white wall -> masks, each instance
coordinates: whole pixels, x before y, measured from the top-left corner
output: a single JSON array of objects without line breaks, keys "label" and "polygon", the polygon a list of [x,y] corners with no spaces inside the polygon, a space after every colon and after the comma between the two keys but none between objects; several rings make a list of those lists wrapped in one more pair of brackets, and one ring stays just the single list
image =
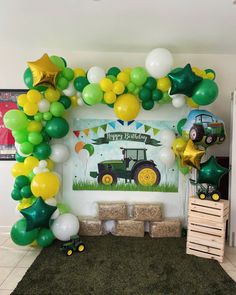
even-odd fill
[{"label": "white wall", "polygon": [[[23,74],[27,65],[26,62],[38,59],[42,54],[46,52],[50,55],[54,54],[65,57],[70,67],[82,67],[86,69],[93,65],[99,65],[105,68],[112,66],[118,66],[122,67],[131,66],[144,65],[146,53],[125,53],[91,52],[67,51],[43,49],[36,50],[9,48],[0,48],[0,89],[8,88],[12,89],[19,88],[25,88],[23,81]],[[217,76],[216,81],[220,90],[218,99],[208,109],[225,121],[226,129],[229,130],[230,114],[230,98],[231,92],[235,89],[236,81],[236,76],[233,74],[236,67],[236,55],[233,55],[179,54],[174,56],[175,66],[183,66],[187,63],[203,69],[210,68],[215,69]],[[12,165],[12,162],[0,162],[0,178],[1,182],[0,191],[0,225],[12,224],[14,219],[13,215],[15,211],[15,202],[12,201],[10,195],[13,180],[9,172],[9,165]],[[212,148],[212,152],[219,156],[228,155],[229,151],[229,144],[230,140],[229,137],[223,145]]]}]

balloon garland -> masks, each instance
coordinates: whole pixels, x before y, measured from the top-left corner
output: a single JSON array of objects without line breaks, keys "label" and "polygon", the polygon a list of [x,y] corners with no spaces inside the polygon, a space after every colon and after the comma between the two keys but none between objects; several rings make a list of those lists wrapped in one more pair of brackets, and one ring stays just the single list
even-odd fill
[{"label": "balloon garland", "polygon": [[[19,202],[18,209],[23,217],[12,227],[11,236],[14,242],[19,245],[37,244],[42,247],[48,247],[56,237],[61,240],[68,240],[70,235],[77,234],[79,227],[78,219],[73,216],[65,205],[57,202],[55,196],[59,193],[61,180],[58,174],[53,172],[54,164],[65,162],[69,157],[69,151],[67,146],[63,144],[50,144],[50,140],[63,138],[69,132],[69,125],[64,117],[65,111],[71,107],[86,105],[91,106],[101,103],[113,108],[118,119],[125,121],[133,121],[140,112],[141,107],[147,111],[153,109],[155,105],[161,105],[171,103],[175,108],[179,108],[186,104],[191,108],[196,109],[200,106],[212,103],[218,95],[218,88],[215,82],[215,72],[210,69],[203,70],[187,64],[184,68],[173,68],[173,55],[165,48],[156,48],[148,54],[145,63],[145,68],[139,67],[120,69],[116,67],[110,67],[107,71],[95,65],[86,71],[80,68],[72,69],[68,67],[64,58],[45,54],[38,60],[29,62],[24,74],[24,81],[29,90],[26,94],[20,95],[17,100],[18,110],[9,110],[4,117],[4,125],[11,130],[16,143],[16,163],[12,168],[12,174],[15,179],[14,185],[11,195],[12,199]],[[188,125],[191,119],[183,118],[178,123],[177,128],[179,135],[178,139],[172,130],[162,130],[161,137],[162,148],[160,152],[162,162],[171,167],[176,158],[179,170],[184,174],[188,174],[192,167],[199,169],[199,182],[205,182],[204,177],[210,182],[217,184],[220,178],[226,171],[213,160],[200,164],[201,158],[204,154],[207,147],[216,141],[215,134],[211,143],[209,135],[202,135],[209,140],[202,144],[202,138],[195,136],[200,127],[193,132]],[[94,151],[93,146],[78,142],[74,150],[78,153],[84,150],[91,156]],[[222,134],[217,143],[223,143],[226,134]]]}]

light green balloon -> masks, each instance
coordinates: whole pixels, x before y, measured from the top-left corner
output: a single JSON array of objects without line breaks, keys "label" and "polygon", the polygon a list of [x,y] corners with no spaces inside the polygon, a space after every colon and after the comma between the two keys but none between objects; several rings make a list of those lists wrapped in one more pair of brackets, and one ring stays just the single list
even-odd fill
[{"label": "light green balloon", "polygon": [[53,102],[50,107],[50,111],[53,116],[57,117],[61,117],[63,114],[65,110],[65,109],[62,103],[58,102]]},{"label": "light green balloon", "polygon": [[84,101],[89,105],[94,105],[99,103],[102,102],[103,97],[103,93],[99,85],[94,83],[95,84],[90,84],[86,86],[83,90],[82,95]]},{"label": "light green balloon", "polygon": [[18,131],[13,131],[12,134],[13,135],[16,142],[20,144],[27,141],[28,137],[28,133],[27,130],[16,130]]},{"label": "light green balloon", "polygon": [[147,75],[148,77],[146,70],[144,68],[140,67],[136,67],[132,69],[130,75],[131,80],[135,85],[139,86],[143,85],[146,81],[147,79]]},{"label": "light green balloon", "polygon": [[22,111],[18,110],[11,110],[7,112],[6,112],[3,119],[4,120],[4,124],[8,129],[16,131],[17,130],[21,130],[26,128],[28,124],[28,120],[26,116]]},{"label": "light green balloon", "polygon": [[36,145],[40,144],[43,140],[43,135],[42,137],[41,133],[37,132],[30,132],[28,136],[28,141],[34,145]]}]

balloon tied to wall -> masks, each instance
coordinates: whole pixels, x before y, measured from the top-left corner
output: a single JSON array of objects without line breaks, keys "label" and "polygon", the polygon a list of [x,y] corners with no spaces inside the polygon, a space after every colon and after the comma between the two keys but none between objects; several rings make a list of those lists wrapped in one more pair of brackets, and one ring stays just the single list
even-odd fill
[{"label": "balloon tied to wall", "polygon": [[[50,143],[51,139],[61,139],[69,133],[69,124],[64,116],[67,110],[72,107],[93,106],[97,104],[102,104],[114,109],[117,118],[124,121],[132,121],[138,116],[141,109],[149,111],[155,107],[171,103],[174,108],[180,108],[186,105],[193,110],[189,113],[188,117],[180,120],[177,125],[177,130],[161,130],[159,135],[162,146],[159,155],[160,159],[166,167],[171,167],[177,159],[177,167],[183,174],[187,174],[193,167],[199,170],[199,182],[205,177],[211,178],[206,167],[215,169],[214,164],[200,163],[207,147],[215,143],[220,144],[225,140],[225,129],[223,121],[207,111],[199,110],[199,106],[203,106],[214,102],[218,94],[218,88],[215,82],[215,72],[211,69],[200,69],[189,64],[183,67],[173,68],[173,55],[165,48],[156,48],[147,55],[144,68],[139,66],[132,68],[127,67],[123,69],[114,66],[106,70],[98,66],[93,66],[86,71],[81,68],[69,68],[64,57],[44,55],[36,61],[29,61],[24,74],[24,81],[29,90],[24,94],[19,95],[17,99],[18,110],[9,110],[4,117],[4,125],[12,131],[16,147],[16,162],[12,168],[12,174],[15,180],[11,195],[12,199],[18,202],[17,208],[23,216],[12,228],[11,235],[14,242],[19,245],[36,244],[42,247],[48,247],[56,238],[63,240],[70,239],[69,235],[77,234],[79,227],[77,218],[72,215],[69,208],[64,204],[58,203],[56,197],[61,187],[61,176],[54,171],[54,164],[63,163],[69,159],[70,153],[68,145],[60,143]],[[87,160],[94,155],[94,145],[79,141],[74,148],[82,162]]]}]

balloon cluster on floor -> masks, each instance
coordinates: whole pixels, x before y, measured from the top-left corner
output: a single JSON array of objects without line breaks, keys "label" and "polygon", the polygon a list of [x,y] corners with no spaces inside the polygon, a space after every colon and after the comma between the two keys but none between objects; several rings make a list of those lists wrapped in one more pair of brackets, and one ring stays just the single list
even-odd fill
[{"label": "balloon cluster on floor", "polygon": [[[60,139],[67,135],[70,126],[64,117],[65,111],[71,107],[87,105],[91,106],[101,103],[113,108],[118,119],[125,121],[135,120],[140,111],[141,107],[146,110],[150,110],[156,105],[161,105],[171,103],[176,108],[181,108],[186,104],[195,110],[200,106],[210,104],[216,99],[218,92],[214,71],[210,69],[202,70],[188,64],[184,67],[173,68],[173,57],[167,49],[157,48],[149,53],[145,62],[145,67],[139,67],[121,69],[115,66],[110,68],[106,71],[100,67],[94,66],[86,71],[80,68],[70,69],[64,58],[45,54],[37,61],[29,62],[24,74],[24,81],[29,90],[26,94],[21,94],[17,100],[18,110],[9,110],[4,117],[4,125],[11,130],[15,140],[17,152],[16,157],[17,162],[12,168],[12,174],[15,180],[11,196],[14,200],[19,202],[17,207],[23,217],[12,228],[11,235],[14,242],[20,245],[37,244],[43,247],[49,246],[53,241],[55,237],[63,241],[69,240],[70,235],[77,234],[79,227],[78,219],[73,215],[65,205],[57,202],[56,197],[60,189],[61,178],[54,170],[54,164],[66,162],[70,155],[68,148],[65,144],[50,144],[51,139]],[[171,130],[161,130],[160,135],[160,140],[163,146],[160,152],[160,160],[168,167],[173,165],[176,156],[179,169],[184,174],[188,173],[191,167],[200,168],[200,178],[204,174],[202,170],[207,171],[209,177],[216,179],[216,175],[208,171],[217,167],[211,164],[208,168],[200,166],[200,160],[208,146],[214,143],[222,143],[225,138],[224,124],[212,114],[208,114],[204,111],[194,110],[199,113],[190,114],[188,118],[181,119],[177,126],[179,137]],[[92,156],[94,146],[81,142],[76,145],[76,151],[82,158]]]}]

